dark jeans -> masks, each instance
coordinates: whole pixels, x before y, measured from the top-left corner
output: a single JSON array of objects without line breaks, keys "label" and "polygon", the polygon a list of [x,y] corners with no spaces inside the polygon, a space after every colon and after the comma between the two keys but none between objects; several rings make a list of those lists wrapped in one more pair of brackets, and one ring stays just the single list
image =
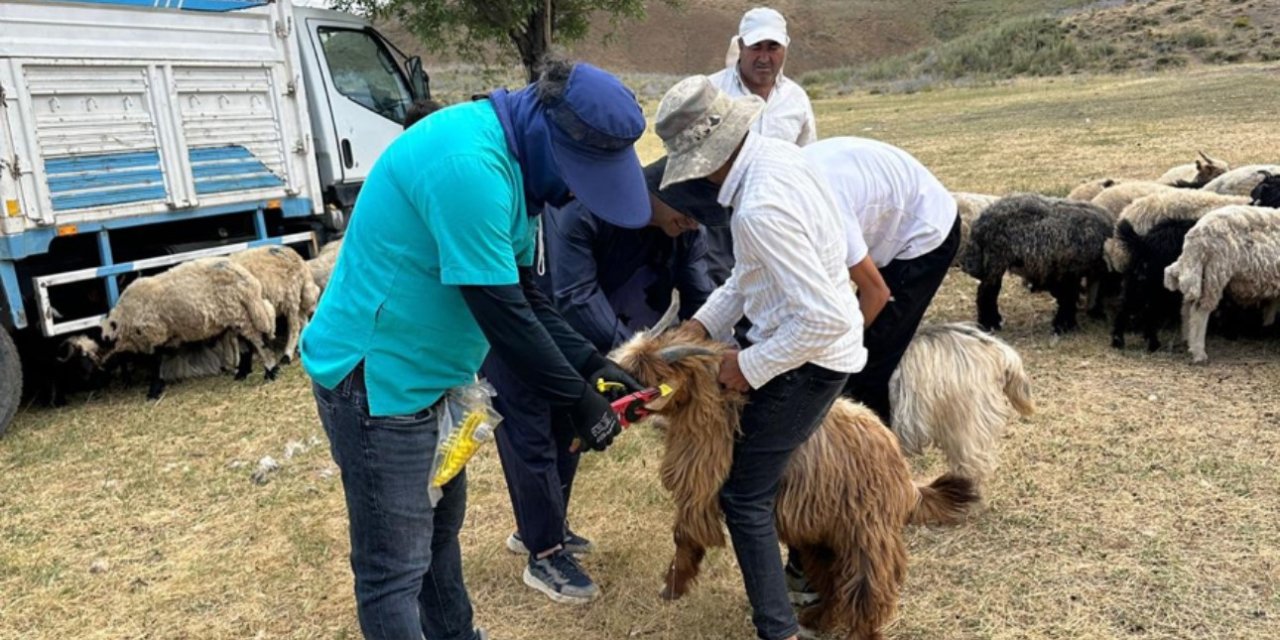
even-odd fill
[{"label": "dark jeans", "polygon": [[960,224],[958,216],[952,229],[942,244],[930,252],[909,260],[894,260],[879,270],[890,291],[892,298],[864,333],[863,343],[868,353],[867,362],[861,371],[850,376],[844,393],[865,405],[877,413],[885,424],[890,424],[889,380],[899,364],[927,309],[944,280],[959,245]]},{"label": "dark jeans", "polygon": [[741,435],[735,444],[730,473],[720,493],[720,502],[742,573],[747,594],[753,609],[753,621],[762,640],[781,640],[797,633],[799,627],[788,598],[775,523],[775,504],[781,478],[792,453],[815,431],[845,384],[847,375],[809,363],[775,378],[761,388],[751,392],[741,418]]},{"label": "dark jeans", "polygon": [[465,470],[443,488],[443,496],[433,509],[427,491],[438,433],[436,406],[408,416],[370,417],[363,379],[363,366],[359,366],[332,390],[312,383],[320,418],[330,442],[332,456],[340,469],[348,512],[351,557],[360,626],[365,638],[403,640],[468,640],[479,637],[473,626],[473,612],[463,579],[458,535],[464,519],[466,504]]},{"label": "dark jeans", "polygon": [[580,455],[568,452],[575,435],[566,413],[554,408],[530,389],[500,358],[491,352],[480,371],[499,393],[494,400],[495,407],[503,418],[503,423],[495,432],[498,449],[521,540],[534,555],[549,550],[562,543],[567,531],[567,510]]}]

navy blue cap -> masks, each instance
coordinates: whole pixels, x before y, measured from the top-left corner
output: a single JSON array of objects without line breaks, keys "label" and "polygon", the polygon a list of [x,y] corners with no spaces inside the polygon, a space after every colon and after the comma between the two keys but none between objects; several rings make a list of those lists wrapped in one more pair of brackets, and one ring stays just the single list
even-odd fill
[{"label": "navy blue cap", "polygon": [[550,126],[553,156],[563,179],[578,200],[603,220],[622,227],[639,228],[647,225],[651,216],[648,192],[634,145],[647,128],[644,115],[633,93],[613,75],[586,63],[576,63],[571,71],[563,94],[544,103]]},{"label": "navy blue cap", "polygon": [[729,211],[718,203],[719,186],[704,178],[695,179],[681,182],[671,185],[665,189],[660,189],[668,158],[664,157],[644,167],[645,178],[649,191],[674,210],[692,218],[702,225],[709,227],[728,227],[730,216]]}]

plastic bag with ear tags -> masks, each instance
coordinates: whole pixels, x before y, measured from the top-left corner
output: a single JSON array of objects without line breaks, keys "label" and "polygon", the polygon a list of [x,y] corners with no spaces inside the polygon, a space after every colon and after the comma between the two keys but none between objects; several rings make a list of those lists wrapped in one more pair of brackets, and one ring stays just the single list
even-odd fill
[{"label": "plastic bag with ear tags", "polygon": [[442,487],[456,477],[480,448],[494,439],[494,431],[502,421],[502,416],[493,408],[492,399],[497,393],[487,381],[481,380],[474,383],[450,389],[441,405],[438,442],[432,469],[428,491],[433,507],[442,496]]}]

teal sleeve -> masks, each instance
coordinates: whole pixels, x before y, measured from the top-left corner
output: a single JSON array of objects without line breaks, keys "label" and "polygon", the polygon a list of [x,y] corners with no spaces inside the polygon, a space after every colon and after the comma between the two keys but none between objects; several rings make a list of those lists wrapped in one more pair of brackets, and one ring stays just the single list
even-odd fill
[{"label": "teal sleeve", "polygon": [[[513,183],[503,166],[481,156],[460,155],[442,159],[434,163],[429,177],[419,181],[415,200],[426,203],[427,222],[438,245],[442,284],[454,286],[514,285],[518,283],[517,253],[531,253],[524,245],[527,240],[527,222],[516,218],[525,216],[514,192]],[[518,233],[525,237],[513,237]]]}]

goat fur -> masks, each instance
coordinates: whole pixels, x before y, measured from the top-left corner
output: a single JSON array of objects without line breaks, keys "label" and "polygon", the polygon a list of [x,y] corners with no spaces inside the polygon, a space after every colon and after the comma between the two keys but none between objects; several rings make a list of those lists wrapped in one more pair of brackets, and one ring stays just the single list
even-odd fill
[{"label": "goat fur", "polygon": [[889,382],[893,432],[898,436],[903,451],[909,455],[920,455],[930,442],[942,450],[952,474],[969,479],[979,486],[989,479],[998,461],[998,444],[1006,426],[1015,414],[1029,415],[1034,412],[1031,385],[1020,356],[1011,346],[970,323],[951,323],[923,327],[915,335]]},{"label": "goat fur", "polygon": [[[948,524],[960,521],[976,497],[970,480],[947,474],[927,486],[915,486],[895,436],[866,407],[839,398],[813,435],[796,450],[787,466],[777,498],[775,517],[780,539],[798,552],[807,577],[821,595],[821,603],[802,612],[802,623],[827,632],[841,630],[851,638],[880,638],[880,629],[892,619],[908,564],[903,528],[907,523]],[[616,350],[612,357],[644,385],[671,384],[675,392],[659,411],[666,421],[665,446],[660,473],[663,486],[673,494],[676,510],[673,532],[677,551],[667,573],[663,597],[678,598],[689,590],[707,549],[725,545],[719,494],[730,470],[744,395],[722,389],[717,380],[718,365],[727,345],[690,336],[692,332],[679,330],[654,336],[642,331]],[[669,349],[682,349],[687,355],[676,358]]]}]

